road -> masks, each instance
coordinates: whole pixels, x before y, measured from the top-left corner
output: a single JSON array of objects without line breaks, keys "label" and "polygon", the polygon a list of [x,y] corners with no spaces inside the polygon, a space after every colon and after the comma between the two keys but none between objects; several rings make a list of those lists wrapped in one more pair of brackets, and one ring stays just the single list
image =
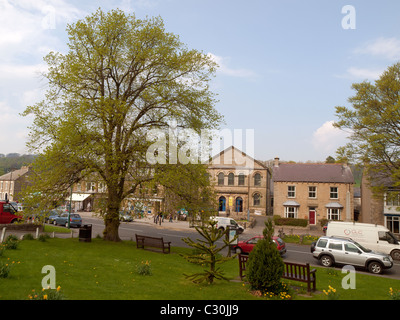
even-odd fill
[{"label": "road", "polygon": [[[175,228],[170,225],[164,226],[170,222],[164,222],[161,227],[152,223],[150,224],[135,221],[133,222],[122,222],[119,228],[119,235],[122,240],[135,240],[135,233],[157,237],[162,237],[167,241],[171,241],[171,246],[188,247],[181,239],[186,237],[190,237],[194,240],[201,237],[194,228]],[[301,263],[308,263],[314,266],[320,266],[317,260],[312,256],[309,246],[286,243],[287,253],[283,256],[283,260],[286,261]],[[97,234],[101,235],[104,229],[104,224],[102,219],[91,217],[83,217],[83,224],[92,224],[92,235],[94,238]],[[391,269],[385,270],[383,274],[376,276],[400,279],[400,261],[396,261]],[[250,231],[246,231],[241,235],[239,236],[239,240],[246,240],[256,235]],[[357,269],[357,272],[371,274],[361,269]],[[340,267],[335,268],[340,271]]]}]

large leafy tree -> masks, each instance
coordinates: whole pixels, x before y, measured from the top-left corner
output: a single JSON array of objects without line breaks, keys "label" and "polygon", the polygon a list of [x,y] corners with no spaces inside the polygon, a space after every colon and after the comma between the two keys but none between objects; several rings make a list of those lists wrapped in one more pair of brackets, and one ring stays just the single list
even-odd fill
[{"label": "large leafy tree", "polygon": [[373,186],[376,191],[381,191],[388,186],[388,180],[392,186],[400,186],[400,63],[396,63],[388,68],[374,84],[367,81],[353,84],[352,87],[356,92],[354,96],[348,99],[353,108],[342,107],[342,106],[336,107],[336,114],[340,120],[335,123],[336,127],[349,131],[350,135],[350,141],[346,146],[342,147],[337,151],[339,158],[362,164],[370,171],[370,176],[375,178]]},{"label": "large leafy tree", "polygon": [[44,58],[48,66],[48,72],[44,75],[48,82],[48,88],[45,100],[27,107],[23,115],[33,115],[34,119],[30,134],[29,147],[40,154],[35,164],[35,191],[43,197],[47,194],[49,199],[65,196],[72,184],[89,175],[94,175],[106,184],[107,192],[104,238],[108,240],[118,241],[118,213],[121,202],[126,196],[133,193],[139,185],[154,179],[155,168],[146,161],[146,152],[151,142],[145,137],[150,128],[167,128],[172,121],[178,128],[190,128],[198,132],[205,128],[214,128],[221,122],[221,116],[214,108],[215,96],[209,89],[209,83],[217,66],[208,56],[197,50],[187,48],[175,34],[166,32],[161,17],[139,19],[120,10],[104,12],[99,8],[95,13],[67,27],[69,51],[65,54],[51,52]]}]

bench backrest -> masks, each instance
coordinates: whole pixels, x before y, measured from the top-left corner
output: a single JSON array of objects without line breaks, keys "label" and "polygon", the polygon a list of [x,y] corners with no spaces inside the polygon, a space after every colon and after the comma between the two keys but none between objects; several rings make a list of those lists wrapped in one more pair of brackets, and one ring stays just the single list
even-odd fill
[{"label": "bench backrest", "polygon": [[[284,275],[289,275],[294,278],[301,279],[306,279],[309,277],[310,273],[310,265],[307,263],[306,265],[302,264],[288,262],[284,262]],[[239,267],[240,277],[243,278],[244,276],[243,272],[246,270],[246,266],[249,256],[247,255],[243,255],[239,254],[238,259],[239,257]]]},{"label": "bench backrest", "polygon": [[138,241],[140,241],[144,243],[144,245],[163,245],[164,243],[162,236],[161,238],[160,238],[144,236],[136,235],[137,242]]},{"label": "bench backrest", "polygon": [[285,264],[284,274],[289,275],[293,278],[300,279],[306,279],[309,277],[310,273],[310,267],[308,263],[306,265],[302,264],[287,262],[283,263]]}]

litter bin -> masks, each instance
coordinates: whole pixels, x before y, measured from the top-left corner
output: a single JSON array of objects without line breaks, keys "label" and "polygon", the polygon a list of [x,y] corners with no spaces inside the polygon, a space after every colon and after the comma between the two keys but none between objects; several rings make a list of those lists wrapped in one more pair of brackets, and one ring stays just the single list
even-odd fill
[{"label": "litter bin", "polygon": [[87,224],[80,227],[79,232],[79,241],[84,242],[91,242],[92,230],[92,226],[91,224]]}]

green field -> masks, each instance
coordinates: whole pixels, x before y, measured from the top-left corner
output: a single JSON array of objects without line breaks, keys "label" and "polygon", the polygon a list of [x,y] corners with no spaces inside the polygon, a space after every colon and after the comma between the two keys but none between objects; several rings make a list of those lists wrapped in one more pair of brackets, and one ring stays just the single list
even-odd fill
[{"label": "green field", "polygon": [[[266,299],[254,296],[249,291],[249,285],[238,280],[238,264],[236,259],[227,263],[222,266],[227,277],[236,281],[218,281],[211,285],[201,285],[192,283],[185,279],[184,273],[192,273],[201,271],[201,266],[190,264],[178,254],[191,249],[172,247],[172,254],[163,254],[159,252],[137,249],[133,241],[125,241],[118,243],[107,242],[100,239],[93,239],[90,243],[80,242],[76,239],[60,239],[54,238],[43,242],[36,240],[24,240],[20,242],[16,250],[6,249],[0,259],[0,263],[7,263],[12,267],[8,277],[0,279],[0,299],[7,299],[28,300],[32,290],[40,291],[42,279],[45,275],[41,273],[42,267],[46,265],[54,265],[56,272],[56,285],[61,287],[61,291],[65,299],[81,300],[88,299],[130,299],[134,300],[149,299],[171,300],[176,299],[199,300]],[[342,275],[340,270],[333,271],[318,267],[317,276],[317,288],[318,292],[309,297],[305,295],[300,283],[292,282],[296,287],[292,292],[292,299],[327,299],[326,295],[321,290],[328,290],[329,285],[336,289],[340,299],[388,299],[390,286],[395,290],[400,289],[400,281],[371,275],[357,274],[356,281],[356,290],[345,290],[341,288]],[[137,267],[147,262],[151,265],[152,275],[141,275],[137,273]]]}]

